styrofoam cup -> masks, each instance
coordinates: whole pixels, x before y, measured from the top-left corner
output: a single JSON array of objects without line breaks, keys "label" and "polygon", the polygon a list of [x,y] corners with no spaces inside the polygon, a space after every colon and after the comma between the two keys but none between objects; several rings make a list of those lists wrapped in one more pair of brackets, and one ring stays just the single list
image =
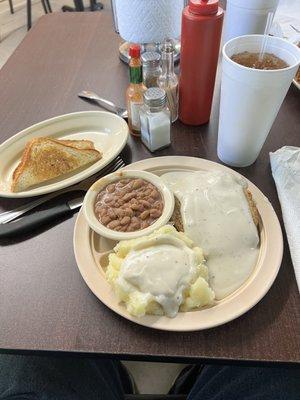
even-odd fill
[{"label": "styrofoam cup", "polygon": [[245,67],[231,60],[230,56],[244,51],[259,52],[264,35],[248,35],[232,39],[223,46],[223,54],[219,124],[218,139],[218,157],[226,164],[242,167],[252,164],[258,156],[265,141],[296,72],[300,61],[300,49],[295,45],[283,39],[275,37],[269,37],[266,52],[274,54],[286,62],[290,67],[276,70],[261,70]]},{"label": "styrofoam cup", "polygon": [[235,37],[252,34],[263,34],[264,32],[269,12],[275,13],[279,2],[279,0],[227,0],[227,4],[224,25],[223,43],[224,43]]}]

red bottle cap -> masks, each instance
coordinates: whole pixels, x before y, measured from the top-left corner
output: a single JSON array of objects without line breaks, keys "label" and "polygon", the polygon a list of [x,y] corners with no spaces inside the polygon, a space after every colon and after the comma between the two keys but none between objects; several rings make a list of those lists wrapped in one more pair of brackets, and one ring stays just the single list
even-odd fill
[{"label": "red bottle cap", "polygon": [[189,0],[189,11],[194,14],[206,15],[215,14],[218,12],[219,1],[217,0]]},{"label": "red bottle cap", "polygon": [[138,58],[140,57],[141,49],[140,45],[136,44],[131,44],[129,48],[129,56],[133,58]]}]

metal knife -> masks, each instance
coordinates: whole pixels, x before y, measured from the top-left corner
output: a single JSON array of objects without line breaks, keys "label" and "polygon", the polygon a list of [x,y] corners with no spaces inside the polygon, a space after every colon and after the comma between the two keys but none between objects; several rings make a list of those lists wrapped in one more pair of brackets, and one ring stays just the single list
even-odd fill
[{"label": "metal knife", "polygon": [[107,110],[114,113],[123,118],[126,119],[128,118],[128,113],[126,109],[117,106],[112,102],[99,96],[98,94],[89,90],[84,90],[77,94],[80,98],[89,100],[97,103],[102,107]]},{"label": "metal knife", "polygon": [[31,214],[26,215],[16,221],[5,224],[0,224],[0,239],[5,238],[10,238],[18,236],[30,232],[44,224],[63,216],[67,215],[81,206],[83,202],[84,196],[81,196],[76,198],[56,205],[48,209],[40,210],[35,212]]}]

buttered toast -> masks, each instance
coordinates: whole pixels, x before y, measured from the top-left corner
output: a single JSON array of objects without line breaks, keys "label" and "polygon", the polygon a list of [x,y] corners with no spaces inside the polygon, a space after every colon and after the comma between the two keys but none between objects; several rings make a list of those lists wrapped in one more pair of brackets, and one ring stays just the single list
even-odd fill
[{"label": "buttered toast", "polygon": [[24,191],[30,187],[46,181],[60,176],[66,174],[86,165],[93,163],[100,159],[102,155],[99,151],[95,150],[92,142],[83,140],[76,141],[74,140],[57,140],[49,138],[34,138],[26,146],[19,164],[13,174],[11,189],[14,192]]},{"label": "buttered toast", "polygon": [[[88,140],[58,140],[59,143],[74,147],[75,147],[79,149],[94,149],[94,144],[92,141]],[[54,139],[52,140],[57,140],[55,139]]]}]

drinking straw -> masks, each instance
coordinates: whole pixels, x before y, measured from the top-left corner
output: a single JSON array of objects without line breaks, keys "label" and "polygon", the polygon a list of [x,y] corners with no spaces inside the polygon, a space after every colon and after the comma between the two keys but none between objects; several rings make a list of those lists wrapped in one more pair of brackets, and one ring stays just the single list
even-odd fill
[{"label": "drinking straw", "polygon": [[262,41],[261,48],[260,47],[259,61],[262,61],[265,53],[268,41],[269,34],[273,20],[274,16],[274,12],[269,12],[268,15],[265,29],[264,34]]}]

